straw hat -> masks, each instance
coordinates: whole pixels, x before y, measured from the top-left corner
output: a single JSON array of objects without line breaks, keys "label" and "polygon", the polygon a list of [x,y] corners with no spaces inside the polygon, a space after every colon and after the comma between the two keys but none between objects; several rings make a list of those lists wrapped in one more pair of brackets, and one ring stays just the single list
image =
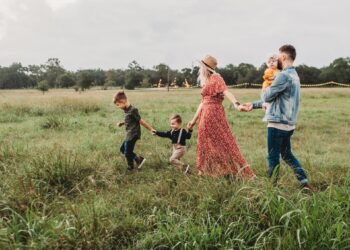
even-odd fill
[{"label": "straw hat", "polygon": [[207,67],[209,71],[214,72],[215,72],[215,68],[217,67],[217,62],[216,58],[212,57],[214,56],[208,55],[206,56],[199,62],[203,65]]}]

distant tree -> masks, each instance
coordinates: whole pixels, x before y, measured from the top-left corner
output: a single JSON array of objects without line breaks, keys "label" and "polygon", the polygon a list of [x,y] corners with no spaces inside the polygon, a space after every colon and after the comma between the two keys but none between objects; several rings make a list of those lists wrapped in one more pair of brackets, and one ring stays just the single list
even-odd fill
[{"label": "distant tree", "polygon": [[237,69],[238,71],[238,77],[237,82],[238,84],[243,83],[251,83],[257,78],[258,74],[258,72],[254,65],[245,63],[240,63],[242,64],[239,64]]},{"label": "distant tree", "polygon": [[196,85],[197,85],[197,81],[198,83],[197,79],[198,79],[199,68],[200,67],[197,66],[193,67],[192,72],[192,79],[193,83],[191,84]]},{"label": "distant tree", "polygon": [[217,72],[221,74],[221,75],[225,81],[227,85],[233,85],[237,83],[239,72],[237,67],[231,64],[229,64],[223,68],[219,68],[218,67]]},{"label": "distant tree", "polygon": [[4,89],[5,88],[9,89],[22,88],[28,88],[32,87],[36,84],[35,83],[27,74],[27,68],[23,67],[21,63],[14,63],[7,67],[0,68],[0,88]]},{"label": "distant tree", "polygon": [[253,83],[255,83],[259,84],[263,82],[263,77],[264,73],[267,68],[267,67],[266,63],[263,63],[257,70],[255,80],[254,78]]},{"label": "distant tree", "polygon": [[125,71],[121,70],[122,69],[118,69],[116,70],[115,71],[115,78],[116,86],[124,86],[125,84],[125,73],[126,75]]},{"label": "distant tree", "polygon": [[100,69],[94,69],[96,70],[92,70],[92,72],[94,75],[94,84],[98,86],[104,85],[104,84],[106,81],[106,72],[104,70]]},{"label": "distant tree", "polygon": [[185,79],[192,85],[196,85],[197,81],[197,77],[198,67],[196,67],[192,69],[190,68],[185,68],[181,69],[181,73],[182,73],[184,79]]},{"label": "distant tree", "polygon": [[65,73],[65,69],[61,66],[61,63],[59,59],[57,58],[49,58],[45,65],[44,66],[45,70],[44,77],[48,82],[49,86],[52,88],[57,88],[62,87],[59,85],[58,78],[60,75]]},{"label": "distant tree", "polygon": [[310,67],[304,64],[297,66],[296,69],[298,73],[300,80],[301,83],[308,84],[313,84],[318,83],[320,82],[320,78],[321,70],[314,67]]},{"label": "distant tree", "polygon": [[161,78],[163,83],[167,84],[168,78],[168,73],[169,75],[169,81],[170,79],[170,67],[167,65],[162,63],[155,66],[154,67],[155,72],[156,72],[155,76],[158,80],[157,83]]},{"label": "distant tree", "polygon": [[350,57],[346,57],[348,58],[340,58],[336,59],[327,67],[322,68],[321,71],[320,77],[321,81],[325,82],[334,81],[344,83],[350,83]]},{"label": "distant tree", "polygon": [[159,77],[158,79],[157,72],[153,69],[145,69],[142,71],[143,77],[143,83],[140,85],[145,85],[145,82],[149,82],[146,85],[150,85],[148,86],[151,87],[159,82]]},{"label": "distant tree", "polygon": [[106,71],[105,75],[106,77],[104,85],[112,86],[116,86],[117,85],[116,82],[117,77],[116,75],[116,71],[114,70],[109,70],[107,71]]},{"label": "distant tree", "polygon": [[90,88],[94,82],[95,78],[94,79],[94,74],[92,70],[81,70],[77,72],[77,86],[83,91]]},{"label": "distant tree", "polygon": [[136,61],[131,61],[133,62],[129,63],[128,68],[125,73],[125,83],[124,88],[132,90],[136,88],[134,87],[140,86],[144,78],[143,69]]},{"label": "distant tree", "polygon": [[181,71],[175,70],[171,73],[173,74],[172,77],[173,82],[176,78],[176,82],[177,86],[182,87],[185,81],[185,79],[184,75]]},{"label": "distant tree", "polygon": [[139,86],[143,80],[143,75],[140,71],[132,70],[128,70],[126,74],[125,83],[124,87],[127,89],[131,90],[135,89],[135,87]]},{"label": "distant tree", "polygon": [[57,80],[58,83],[61,88],[68,88],[73,87],[76,83],[76,81],[73,73],[68,72],[59,76]]},{"label": "distant tree", "polygon": [[105,72],[106,79],[105,77],[105,85],[107,82],[109,86],[124,86],[125,84],[125,71],[124,71],[120,69],[114,70],[115,69],[111,69]]},{"label": "distant tree", "polygon": [[[112,69],[105,71],[101,69],[90,69],[73,72],[66,71],[61,64],[60,60],[56,58],[49,58],[45,64],[24,66],[20,63],[14,63],[7,67],[0,67],[0,89],[6,88],[10,89],[21,88],[33,88],[37,87],[38,83],[45,79],[50,88],[63,88],[72,87],[84,90],[94,86],[101,86],[106,89],[111,86],[122,86],[131,89],[133,89],[139,86],[146,87],[156,86],[160,80],[164,85],[176,83],[179,87],[186,81],[192,85],[197,85],[199,67],[185,68],[178,70],[171,69],[168,65],[161,63],[149,69],[143,67],[135,61],[129,63],[127,69]],[[337,58],[328,66],[321,68],[317,68],[302,64],[296,67],[301,83],[312,84],[333,81],[344,83],[350,83],[350,57],[345,58]],[[228,85],[243,83],[247,82],[252,83],[262,83],[262,77],[266,68],[265,63],[257,68],[254,65],[246,63],[242,63],[237,66],[232,64],[217,69]]]},{"label": "distant tree", "polygon": [[142,88],[147,88],[152,87],[152,83],[150,82],[150,78],[149,78],[146,76],[144,76],[142,81],[140,85]]},{"label": "distant tree", "polygon": [[28,75],[31,79],[34,84],[35,85],[39,84],[37,83],[44,79],[45,68],[44,65],[28,65],[27,69],[27,73]]},{"label": "distant tree", "polygon": [[37,86],[37,89],[41,91],[42,91],[43,94],[49,90],[49,85],[47,80],[43,80],[39,82]]},{"label": "distant tree", "polygon": [[134,60],[133,62],[132,60],[132,62],[128,64],[128,69],[138,71],[142,71],[143,68]]}]

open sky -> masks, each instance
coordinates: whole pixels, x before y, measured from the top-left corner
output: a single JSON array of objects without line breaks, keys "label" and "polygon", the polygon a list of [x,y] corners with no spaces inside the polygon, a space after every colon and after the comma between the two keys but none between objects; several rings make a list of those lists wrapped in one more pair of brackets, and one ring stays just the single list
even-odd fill
[{"label": "open sky", "polygon": [[174,68],[191,67],[194,62],[209,53],[217,57],[220,67],[230,63],[237,64],[243,62],[251,63],[257,66],[261,65],[269,54],[276,52],[281,45],[287,43],[295,45],[298,53],[296,64],[306,64],[319,67],[327,65],[335,58],[350,56],[350,0],[295,0],[291,1],[269,0],[100,0],[0,0],[0,65],[5,66],[17,61],[26,64],[42,64],[50,57],[58,57],[66,69],[74,70],[88,68],[126,68],[129,62],[135,60],[145,67],[151,67],[162,62]]}]

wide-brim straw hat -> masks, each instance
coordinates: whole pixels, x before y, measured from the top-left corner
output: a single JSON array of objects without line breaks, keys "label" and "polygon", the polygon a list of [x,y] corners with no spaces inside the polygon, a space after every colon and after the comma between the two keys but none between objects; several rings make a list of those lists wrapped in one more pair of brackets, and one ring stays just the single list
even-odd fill
[{"label": "wide-brim straw hat", "polygon": [[200,63],[206,67],[207,67],[208,70],[212,72],[215,72],[215,68],[216,69],[218,62],[217,64],[217,59],[210,55],[206,55],[203,59],[199,61]]}]

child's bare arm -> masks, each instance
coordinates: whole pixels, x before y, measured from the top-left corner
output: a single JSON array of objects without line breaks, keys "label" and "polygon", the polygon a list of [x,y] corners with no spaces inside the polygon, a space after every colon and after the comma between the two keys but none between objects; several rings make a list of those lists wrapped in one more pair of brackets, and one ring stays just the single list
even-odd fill
[{"label": "child's bare arm", "polygon": [[147,129],[152,132],[156,130],[153,128],[146,122],[142,119],[140,119],[140,124]]}]

